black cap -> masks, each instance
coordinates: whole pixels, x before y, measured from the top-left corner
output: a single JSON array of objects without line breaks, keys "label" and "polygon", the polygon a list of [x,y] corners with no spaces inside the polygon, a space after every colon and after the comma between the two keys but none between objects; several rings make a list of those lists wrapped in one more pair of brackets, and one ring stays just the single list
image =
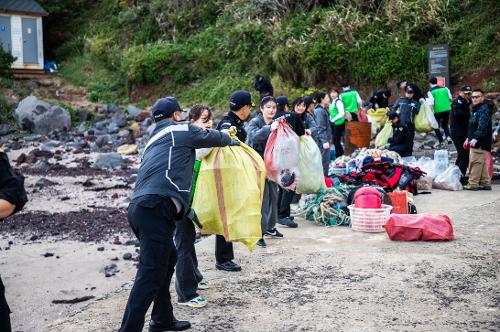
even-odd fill
[{"label": "black cap", "polygon": [[387,117],[390,119],[394,119],[395,117],[399,117],[399,112],[397,111],[392,110],[387,113]]},{"label": "black cap", "polygon": [[288,107],[288,97],[284,96],[278,96],[276,99],[276,103],[278,106],[282,106],[287,105]]},{"label": "black cap", "polygon": [[411,85],[407,85],[405,88],[405,92],[410,93],[414,93],[414,90],[412,86]]},{"label": "black cap", "polygon": [[304,98],[304,102],[306,106],[306,107],[314,103],[314,101],[312,97],[311,96],[307,96],[305,97]]},{"label": "black cap", "polygon": [[177,98],[171,97],[166,97],[157,100],[151,109],[151,113],[156,123],[157,122],[172,117],[175,112],[183,112],[179,104],[176,99]]},{"label": "black cap", "polygon": [[248,91],[244,90],[241,90],[233,92],[229,100],[229,104],[230,110],[234,111],[238,111],[239,110],[245,106],[250,105],[248,106],[253,106],[251,98],[251,94]]},{"label": "black cap", "polygon": [[460,91],[463,92],[468,93],[472,93],[472,89],[471,87],[467,85],[464,85],[460,87]]}]

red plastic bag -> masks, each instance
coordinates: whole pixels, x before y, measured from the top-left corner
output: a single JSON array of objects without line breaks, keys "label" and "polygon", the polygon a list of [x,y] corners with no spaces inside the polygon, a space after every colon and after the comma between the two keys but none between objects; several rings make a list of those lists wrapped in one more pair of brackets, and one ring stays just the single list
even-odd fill
[{"label": "red plastic bag", "polygon": [[364,107],[360,107],[358,110],[358,121],[361,122],[368,122],[368,118],[366,109]]},{"label": "red plastic bag", "polygon": [[277,129],[271,132],[267,142],[264,154],[264,160],[267,174],[267,178],[284,188],[292,190],[295,190],[298,177],[299,177],[299,159],[300,149],[299,138],[295,132],[290,127],[285,120],[279,121]]},{"label": "red plastic bag", "polygon": [[486,158],[486,163],[488,172],[490,177],[492,178],[494,174],[493,159],[491,152],[488,152]]},{"label": "red plastic bag", "polygon": [[454,240],[454,235],[451,221],[447,215],[443,214],[425,214],[391,214],[384,227],[390,239],[398,241],[415,241],[419,240],[428,241],[447,241]]}]

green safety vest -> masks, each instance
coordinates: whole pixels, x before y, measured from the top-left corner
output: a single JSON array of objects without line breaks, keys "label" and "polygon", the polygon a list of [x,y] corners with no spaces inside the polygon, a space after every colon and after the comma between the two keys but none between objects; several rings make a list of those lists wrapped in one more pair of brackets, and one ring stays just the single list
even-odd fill
[{"label": "green safety vest", "polygon": [[439,113],[449,111],[451,110],[451,102],[450,102],[447,88],[443,87],[439,87],[431,90],[431,93],[434,99],[434,113]]},{"label": "green safety vest", "polygon": [[[339,111],[336,105],[337,104],[336,100],[329,106],[330,120],[331,120],[336,117],[339,113]],[[345,118],[343,117],[335,121],[334,125],[341,125],[345,122]]]},{"label": "green safety vest", "polygon": [[358,113],[358,109],[357,92],[354,90],[348,90],[340,94],[340,98],[344,105],[344,108],[346,112],[354,113]]},{"label": "green safety vest", "polygon": [[197,183],[198,176],[201,168],[201,161],[199,160],[195,160],[194,168],[193,179],[192,187],[190,195],[190,205],[191,205],[193,201]]}]

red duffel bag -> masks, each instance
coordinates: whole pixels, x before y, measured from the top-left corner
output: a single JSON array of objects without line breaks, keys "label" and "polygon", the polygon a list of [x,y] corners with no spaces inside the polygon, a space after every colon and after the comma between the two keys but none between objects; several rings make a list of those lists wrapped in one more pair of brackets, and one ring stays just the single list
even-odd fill
[{"label": "red duffel bag", "polygon": [[414,241],[418,240],[431,241],[445,241],[454,240],[454,235],[451,221],[447,215],[443,214],[430,214],[424,213],[422,214],[391,214],[384,227],[390,239],[398,241]]}]

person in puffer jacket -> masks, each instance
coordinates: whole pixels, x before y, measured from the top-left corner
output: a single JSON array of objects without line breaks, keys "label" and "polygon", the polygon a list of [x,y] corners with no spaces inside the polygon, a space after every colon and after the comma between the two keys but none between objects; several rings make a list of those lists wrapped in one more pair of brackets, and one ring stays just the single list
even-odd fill
[{"label": "person in puffer jacket", "polygon": [[[269,136],[272,130],[273,118],[275,117],[277,110],[276,100],[271,96],[265,96],[261,101],[259,109],[259,114],[251,120],[247,128],[248,134],[247,144],[251,147],[263,157]],[[262,215],[261,220],[262,237],[257,244],[260,247],[266,247],[266,243],[264,239],[264,235],[279,238],[284,236],[275,228],[278,218],[278,185],[266,178],[261,212]]]}]

